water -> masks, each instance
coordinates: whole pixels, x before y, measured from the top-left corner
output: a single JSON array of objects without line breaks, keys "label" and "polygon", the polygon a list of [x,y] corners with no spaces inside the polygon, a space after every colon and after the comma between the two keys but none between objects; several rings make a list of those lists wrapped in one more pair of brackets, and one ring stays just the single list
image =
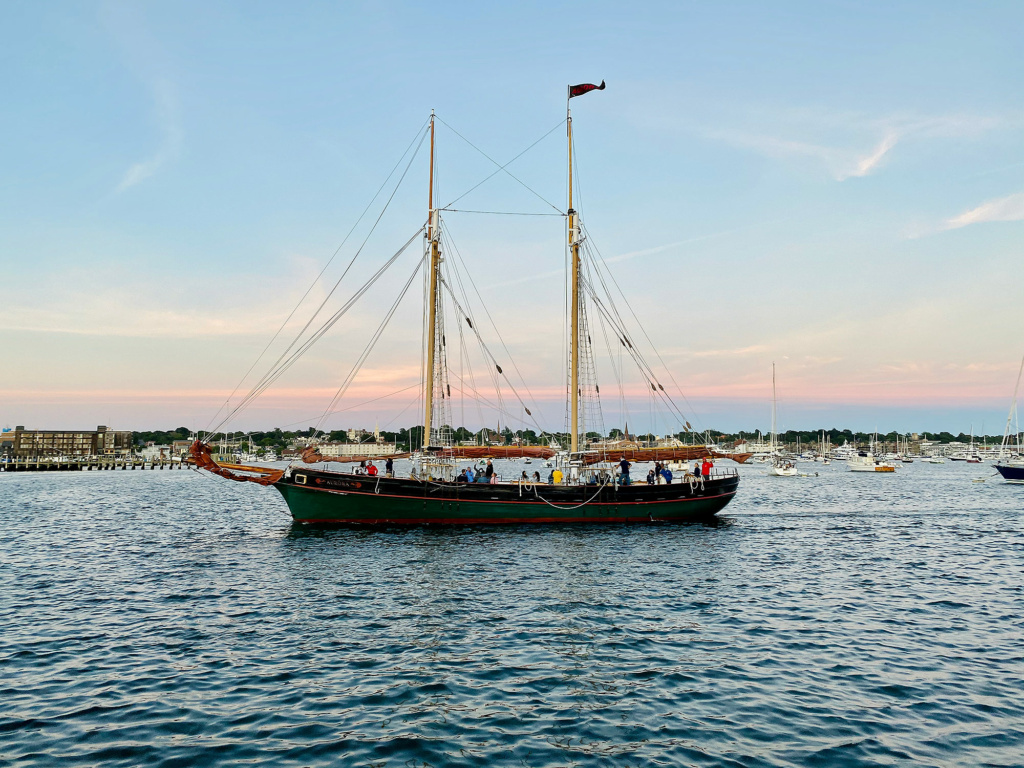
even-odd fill
[{"label": "water", "polygon": [[744,468],[740,494],[716,525],[312,531],[291,525],[277,491],[174,471],[0,475],[0,765],[173,766],[260,764],[292,766],[1024,765],[1024,488],[1004,485],[984,466],[914,464],[891,476],[855,475],[843,467],[806,464],[816,478],[768,478],[761,467]]}]

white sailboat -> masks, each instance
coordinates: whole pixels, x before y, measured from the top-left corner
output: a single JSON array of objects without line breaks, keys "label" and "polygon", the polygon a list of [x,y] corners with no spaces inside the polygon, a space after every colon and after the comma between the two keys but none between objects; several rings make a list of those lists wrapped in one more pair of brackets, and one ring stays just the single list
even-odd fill
[{"label": "white sailboat", "polygon": [[776,394],[776,387],[775,366],[773,361],[772,368],[772,385],[773,389],[772,410],[771,441],[771,465],[768,471],[769,476],[784,477],[791,477],[797,475],[796,463],[781,456],[778,444],[776,424],[777,399]]}]

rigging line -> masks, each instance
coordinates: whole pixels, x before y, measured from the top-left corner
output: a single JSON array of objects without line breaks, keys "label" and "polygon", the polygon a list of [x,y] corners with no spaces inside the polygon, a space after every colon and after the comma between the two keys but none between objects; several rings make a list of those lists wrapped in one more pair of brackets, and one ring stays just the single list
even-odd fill
[{"label": "rigging line", "polygon": [[217,427],[217,431],[240,411],[268,388],[331,328],[369,289],[390,266],[394,264],[401,255],[422,231],[422,227],[410,239],[406,244],[383,265],[348,301],[293,353],[287,360],[272,371],[273,376],[268,373],[257,387],[246,396],[225,418]]},{"label": "rigging line", "polygon": [[337,402],[344,394],[353,381],[397,310],[408,290],[421,268],[421,264],[417,263],[401,291],[375,332],[368,341],[361,355],[354,364],[349,374],[343,382],[315,427],[314,435],[320,428]]},{"label": "rigging line", "polygon": [[[441,117],[436,117],[439,121],[451,130],[461,139],[495,165],[498,166],[499,171],[503,171],[538,198],[557,211],[561,214],[562,212],[559,208],[534,190],[496,161],[471,142],[445,121]],[[561,123],[552,130],[552,131],[560,127]]]},{"label": "rigging line", "polygon": [[[492,365],[497,366],[498,364],[496,359],[487,347],[478,330],[474,326],[473,330],[486,357],[490,358]],[[447,280],[442,278],[440,281],[448,293],[456,308],[466,316],[466,312],[456,298],[452,289]],[[509,387],[524,409],[528,408],[525,403],[514,386],[505,377]],[[500,401],[500,382],[495,374],[494,378],[495,380],[496,388],[499,392],[498,396]],[[531,412],[531,418],[539,429],[540,426],[533,417]]]},{"label": "rigging line", "polygon": [[[664,399],[669,411],[677,413],[680,420],[681,425],[685,427],[685,416],[663,389],[654,388],[657,378],[646,362],[635,349],[630,348],[630,354],[640,371],[647,380],[645,387],[650,397],[652,391],[659,397]],[[595,306],[599,306],[599,313],[606,313],[607,311],[600,303],[599,301],[595,300]],[[646,385],[648,383],[654,389],[647,389]],[[611,322],[611,317],[607,315],[609,322]]]},{"label": "rigging line", "polygon": [[533,395],[524,377],[520,371],[501,334],[472,276],[472,272],[467,266],[452,236],[449,228],[442,222],[447,238],[463,268],[454,272],[468,304],[468,296],[462,283],[462,272],[464,272],[478,299],[508,358],[520,379],[531,401],[536,404],[536,399]]},{"label": "rigging line", "polygon": [[240,380],[223,404],[208,422],[208,428],[234,396],[245,380],[252,372],[276,340],[333,262],[391,178],[413,146],[416,141],[416,137],[423,133],[428,121],[425,122],[418,128],[413,138],[377,191],[317,276],[312,282],[256,359]]},{"label": "rigging line", "polygon": [[438,210],[450,212],[477,214],[504,215],[513,216],[529,216],[564,217],[566,214],[558,213],[534,212],[515,212],[456,209],[446,207]]},{"label": "rigging line", "polygon": [[418,398],[414,398],[409,401],[403,409],[390,420],[385,424],[385,429],[393,425],[409,408],[418,403],[419,399]]},{"label": "rigging line", "polygon": [[[416,386],[416,383],[384,395],[363,402],[337,409],[331,411],[329,415],[333,415],[344,412],[356,409],[366,405],[398,395]],[[320,413],[301,420],[280,426],[276,429],[285,429],[289,427],[310,423],[321,417]],[[253,430],[246,435],[255,434],[261,430]]]},{"label": "rigging line", "polygon": [[[696,411],[675,379],[671,370],[659,353],[622,290],[612,277],[612,281],[647,341],[665,370],[680,396],[686,404],[688,409],[700,426],[700,420],[697,416]],[[597,255],[600,266],[611,276],[611,272],[595,243],[593,250]],[[601,270],[597,270],[596,272],[610,299],[611,295],[604,280]],[[581,227],[586,231],[589,251],[592,240],[589,232],[581,221]],[[612,305],[617,315],[619,314],[613,303]],[[620,315],[620,322],[624,326]],[[679,410],[677,405],[675,410]]]},{"label": "rigging line", "polygon": [[447,204],[445,208],[452,205],[504,170],[523,155],[534,147],[563,125],[567,121],[563,119],[551,129],[532,144],[488,176],[458,197]]},{"label": "rigging line", "polygon": [[[652,385],[657,382],[658,378],[650,366],[635,347],[629,346],[628,350],[634,361]],[[598,309],[600,313],[605,313],[612,327],[617,327],[611,315],[595,292],[592,284],[584,278],[582,284]],[[685,426],[685,417],[680,410],[663,389],[659,390],[653,390],[663,396],[670,409],[677,412]]]},{"label": "rigging line", "polygon": [[[496,403],[491,400],[474,387],[466,383],[464,379],[456,374],[452,374],[457,378],[461,385],[460,390],[463,394],[468,392],[473,400],[483,403],[493,408],[500,414],[523,425],[529,425],[529,422],[520,415],[514,413],[503,406],[500,402]],[[535,421],[533,425],[544,432]],[[481,417],[481,423],[483,423],[482,415]]]},{"label": "rigging line", "polygon": [[267,374],[261,381],[222,421],[215,430],[214,435],[246,405],[265,391],[272,384],[324,335],[376,282],[397,260],[412,243],[424,231],[421,226],[407,242],[358,289],[347,302],[296,350],[292,353],[290,357]]},{"label": "rigging line", "polygon": [[[283,352],[260,381],[250,391],[250,395],[257,389],[266,377],[270,376],[275,369],[298,342],[328,302],[349,272],[383,217],[401,186],[426,137],[427,133],[424,131],[416,148],[391,194],[367,235],[339,278],[319,306],[293,340]],[[221,422],[222,427],[226,420]]]}]

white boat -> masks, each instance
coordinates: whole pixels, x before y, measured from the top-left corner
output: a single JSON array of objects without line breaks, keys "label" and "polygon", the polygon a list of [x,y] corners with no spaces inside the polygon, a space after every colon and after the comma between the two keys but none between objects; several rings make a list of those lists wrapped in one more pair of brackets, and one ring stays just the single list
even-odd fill
[{"label": "white boat", "polygon": [[768,475],[778,477],[791,477],[797,475],[796,463],[780,455],[776,430],[776,405],[777,407],[775,372],[775,366],[773,361],[772,368],[772,381],[773,391],[771,437],[771,465],[768,470]]},{"label": "white boat", "polygon": [[941,464],[945,463],[944,457],[933,455],[921,457],[921,461],[924,463],[937,464]]},{"label": "white boat", "polygon": [[870,472],[891,473],[895,472],[895,467],[881,462],[874,457],[873,453],[870,451],[861,451],[847,460],[848,465],[851,471],[858,472]]}]

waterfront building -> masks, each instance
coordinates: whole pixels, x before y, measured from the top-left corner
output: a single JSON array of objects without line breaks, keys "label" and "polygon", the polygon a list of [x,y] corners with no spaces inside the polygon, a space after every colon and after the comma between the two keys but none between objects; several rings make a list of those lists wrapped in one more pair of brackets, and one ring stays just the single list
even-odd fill
[{"label": "waterfront building", "polygon": [[371,442],[363,443],[346,443],[330,442],[319,445],[319,451],[322,456],[335,458],[356,456],[383,457],[397,453],[396,444]]},{"label": "waterfront building", "polygon": [[55,457],[97,456],[118,457],[130,455],[132,448],[132,433],[128,431],[117,431],[101,425],[95,431],[31,430],[19,425],[11,432],[3,432],[3,441],[10,444],[10,455],[16,458],[32,459]]}]

